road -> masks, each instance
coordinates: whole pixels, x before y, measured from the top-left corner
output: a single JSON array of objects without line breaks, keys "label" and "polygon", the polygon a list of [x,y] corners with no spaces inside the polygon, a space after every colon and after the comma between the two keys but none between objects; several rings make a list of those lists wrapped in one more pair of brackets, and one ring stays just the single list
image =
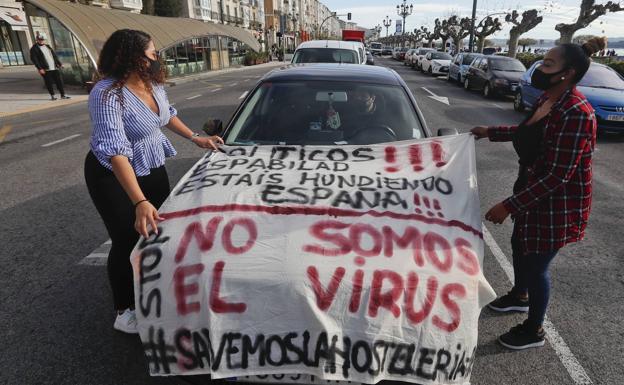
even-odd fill
[{"label": "road", "polygon": [[[105,250],[106,231],[89,198],[83,178],[83,163],[88,147],[90,126],[85,103],[0,121],[0,259],[1,269],[0,326],[3,336],[0,346],[0,384],[173,384],[179,379],[149,378],[138,338],[112,331],[112,304],[105,266],[84,264],[85,257],[98,250]],[[592,384],[619,385],[624,377],[624,262],[617,234],[623,224],[624,167],[624,136],[603,136],[599,140],[595,157],[594,196],[592,216],[585,241],[565,247],[554,261],[551,271],[553,283],[552,300],[548,314],[552,337],[545,348],[512,353],[498,346],[495,338],[523,319],[520,315],[498,315],[485,309],[481,315],[478,355],[472,378],[476,385]],[[476,125],[514,124],[520,121],[523,115],[513,111],[511,101],[502,98],[489,100],[440,79],[426,76],[388,59],[377,59],[377,64],[394,68],[405,80],[416,97],[430,128],[447,127],[465,131]],[[168,88],[169,97],[187,125],[198,128],[211,116],[227,120],[240,101],[241,97],[267,69],[251,68],[241,72],[225,74]],[[516,158],[511,145],[479,141],[476,146],[482,212],[509,195],[516,171]],[[486,224],[487,245],[484,266],[486,276],[499,295],[511,288],[507,273],[511,252],[509,244],[510,221],[502,225]],[[203,152],[188,141],[168,133],[179,154],[167,163],[172,186]]]}]

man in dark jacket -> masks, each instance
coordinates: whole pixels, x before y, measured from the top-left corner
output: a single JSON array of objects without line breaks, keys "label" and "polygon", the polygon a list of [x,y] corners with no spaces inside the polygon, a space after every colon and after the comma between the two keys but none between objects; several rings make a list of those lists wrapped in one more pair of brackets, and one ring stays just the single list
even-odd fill
[{"label": "man in dark jacket", "polygon": [[36,67],[43,78],[46,86],[51,96],[51,100],[56,100],[53,85],[54,82],[61,95],[61,99],[70,99],[65,93],[59,69],[62,68],[62,65],[53,49],[49,45],[45,44],[45,37],[42,35],[38,35],[36,39],[36,44],[31,47],[30,52],[31,60]]}]

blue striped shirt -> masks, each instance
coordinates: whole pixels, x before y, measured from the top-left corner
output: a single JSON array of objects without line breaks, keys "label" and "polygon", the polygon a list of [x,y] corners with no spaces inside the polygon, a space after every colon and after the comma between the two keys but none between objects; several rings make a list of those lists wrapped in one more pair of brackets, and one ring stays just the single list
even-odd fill
[{"label": "blue striped shirt", "polygon": [[153,88],[153,95],[159,109],[159,115],[151,110],[144,102],[125,87],[120,90],[109,90],[115,79],[106,78],[99,81],[90,92],[88,103],[89,111],[93,126],[90,145],[92,151],[100,163],[108,169],[112,171],[111,157],[118,155],[127,156],[137,176],[144,176],[149,174],[151,168],[156,168],[164,165],[166,157],[175,156],[176,152],[171,143],[161,130],[177,112],[169,103],[164,86],[155,84]]}]

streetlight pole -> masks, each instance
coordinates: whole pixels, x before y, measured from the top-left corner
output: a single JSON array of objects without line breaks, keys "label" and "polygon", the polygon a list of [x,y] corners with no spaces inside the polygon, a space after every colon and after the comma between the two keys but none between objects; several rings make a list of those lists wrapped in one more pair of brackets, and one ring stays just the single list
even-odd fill
[{"label": "streetlight pole", "polygon": [[389,17],[390,16],[386,16],[386,19],[383,20],[383,25],[385,26],[386,30],[386,37],[388,37],[388,29],[391,25],[392,22],[391,21]]},{"label": "streetlight pole", "polygon": [[396,6],[397,10],[397,14],[402,17],[403,21],[402,32],[402,36],[405,32],[405,23],[406,17],[412,14],[413,9],[413,5],[407,5],[406,0],[403,0],[402,4]]},{"label": "streetlight pole", "polygon": [[471,25],[469,41],[469,50],[471,53],[474,52],[474,47],[473,49],[474,43],[475,22],[476,17],[477,1],[478,0],[473,0],[472,16],[471,21]]}]

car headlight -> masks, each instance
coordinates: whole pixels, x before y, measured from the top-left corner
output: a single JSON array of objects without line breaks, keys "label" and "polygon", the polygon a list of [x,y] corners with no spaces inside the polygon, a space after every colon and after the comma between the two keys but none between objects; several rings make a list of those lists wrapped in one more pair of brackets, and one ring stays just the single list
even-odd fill
[{"label": "car headlight", "polygon": [[509,81],[506,79],[497,79],[494,81],[495,85],[500,86],[505,86],[509,84]]}]

